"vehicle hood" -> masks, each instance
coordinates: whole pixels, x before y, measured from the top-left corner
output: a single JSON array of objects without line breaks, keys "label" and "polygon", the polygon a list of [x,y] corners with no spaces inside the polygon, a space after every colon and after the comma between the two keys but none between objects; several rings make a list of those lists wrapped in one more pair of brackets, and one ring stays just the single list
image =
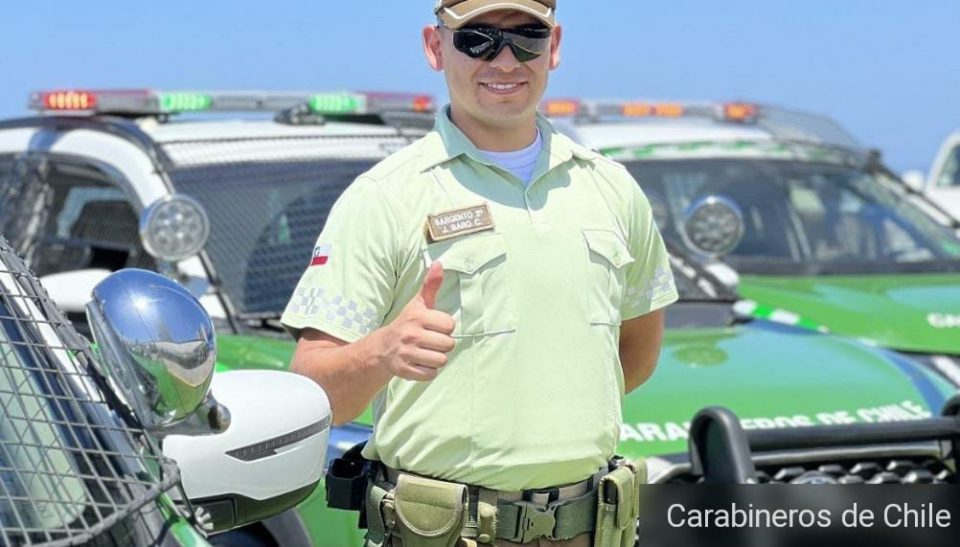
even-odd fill
[{"label": "vehicle hood", "polygon": [[[864,422],[927,417],[938,413],[953,390],[947,383],[921,365],[898,354],[844,338],[762,320],[731,327],[714,329],[668,329],[656,371],[650,380],[625,398],[619,453],[632,458],[686,452],[687,424],[701,408],[717,405],[728,407],[744,420],[744,427],[788,427],[848,422]],[[218,370],[253,368],[287,369],[296,343],[258,336],[222,335],[218,337]],[[355,422],[369,426],[372,422],[369,410]]]},{"label": "vehicle hood", "polygon": [[217,372],[222,371],[242,369],[257,369],[288,370],[297,343],[292,340],[275,339],[262,336],[238,335],[217,335]]},{"label": "vehicle hood", "polygon": [[687,429],[693,416],[703,407],[722,406],[731,409],[741,418],[745,429],[839,424],[918,419],[939,413],[953,388],[919,364],[891,351],[871,347],[853,340],[781,324],[758,320],[742,325],[717,329],[673,329],[667,331],[657,369],[649,381],[625,398],[619,454],[633,458],[687,452]]},{"label": "vehicle hood", "polygon": [[905,351],[927,353],[960,354],[960,274],[911,274],[905,275],[821,276],[793,277],[743,276],[739,288],[741,295],[760,304],[788,310],[827,328],[832,332],[857,338],[883,346]]}]

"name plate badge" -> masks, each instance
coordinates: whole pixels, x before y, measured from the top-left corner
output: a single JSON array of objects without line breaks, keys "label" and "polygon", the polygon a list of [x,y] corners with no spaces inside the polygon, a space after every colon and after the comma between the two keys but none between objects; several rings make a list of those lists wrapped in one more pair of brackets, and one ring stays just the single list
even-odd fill
[{"label": "name plate badge", "polygon": [[485,202],[481,205],[448,211],[432,215],[428,215],[427,226],[431,242],[437,242],[460,236],[494,229],[494,222],[488,206]]}]

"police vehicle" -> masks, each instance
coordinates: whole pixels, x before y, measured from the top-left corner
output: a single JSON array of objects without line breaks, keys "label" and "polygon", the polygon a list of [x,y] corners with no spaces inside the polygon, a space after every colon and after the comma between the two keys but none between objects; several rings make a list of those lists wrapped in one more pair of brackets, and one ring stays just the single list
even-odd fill
[{"label": "police vehicle", "polygon": [[[74,324],[86,335],[91,334],[84,310],[93,288],[115,271],[132,267],[158,271],[195,294],[215,324],[219,356],[217,372],[287,368],[294,345],[277,320],[305,267],[331,204],[356,176],[433,126],[433,99],[426,95],[381,93],[241,92],[169,92],[150,90],[37,91],[29,101],[39,115],[0,123],[0,226]],[[324,504],[322,488],[300,505],[300,512],[290,512],[225,536],[213,536],[213,542],[297,545],[317,543],[323,535],[322,525],[300,515]],[[235,501],[215,506],[224,514],[238,509]]]},{"label": "police vehicle", "polygon": [[[316,456],[325,453],[331,414],[326,395],[312,381],[287,372],[261,370],[228,372],[212,378],[217,357],[212,323],[195,298],[177,284],[152,272],[124,269],[96,285],[88,312],[97,343],[94,349],[76,331],[6,241],[0,237],[0,486],[0,544],[7,546],[36,545],[208,545],[206,536],[278,514],[308,496],[322,476]],[[259,386],[254,397],[248,390],[250,382]]]},{"label": "police vehicle", "polygon": [[[624,164],[641,185],[652,204],[663,235],[703,257],[721,257],[740,274],[738,291],[750,301],[741,305],[764,317],[773,309],[788,310],[810,325],[897,350],[922,362],[960,386],[960,245],[957,220],[910,189],[883,165],[877,152],[867,149],[837,123],[823,116],[750,103],[673,102],[608,100],[546,100],[541,109],[575,139]],[[697,204],[712,204],[692,217]]]}]

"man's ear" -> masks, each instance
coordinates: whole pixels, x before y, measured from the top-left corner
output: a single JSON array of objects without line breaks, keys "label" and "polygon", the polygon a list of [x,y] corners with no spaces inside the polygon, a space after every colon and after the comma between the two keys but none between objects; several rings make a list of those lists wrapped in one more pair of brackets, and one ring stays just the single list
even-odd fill
[{"label": "man's ear", "polygon": [[550,70],[554,70],[559,66],[561,58],[560,53],[560,49],[562,34],[562,27],[558,24],[554,29],[551,38],[550,65]]},{"label": "man's ear", "polygon": [[437,26],[429,25],[424,27],[422,33],[424,50],[428,63],[433,70],[438,71],[443,71],[442,43],[442,38],[441,31]]}]

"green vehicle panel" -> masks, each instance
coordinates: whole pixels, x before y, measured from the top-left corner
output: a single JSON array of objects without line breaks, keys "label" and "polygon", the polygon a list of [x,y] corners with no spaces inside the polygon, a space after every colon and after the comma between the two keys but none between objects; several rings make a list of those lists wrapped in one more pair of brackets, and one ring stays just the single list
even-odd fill
[{"label": "green vehicle panel", "polygon": [[903,357],[840,337],[815,333],[798,328],[764,321],[757,321],[748,324],[716,329],[676,329],[667,331],[657,369],[653,377],[624,401],[624,422],[619,449],[623,455],[634,458],[684,452],[687,447],[687,424],[697,411],[707,406],[726,406],[740,416],[746,429],[772,427],[801,427],[813,425],[832,425],[843,421],[866,422],[929,417],[930,413],[937,414],[954,389],[945,381]]},{"label": "green vehicle panel", "polygon": [[745,297],[762,304],[774,305],[793,311],[814,322],[827,326],[833,332],[873,342],[880,345],[904,351],[960,354],[960,299],[958,295],[958,276],[950,274],[910,274],[912,275],[806,276],[796,277],[747,275],[742,277],[739,292]]}]

